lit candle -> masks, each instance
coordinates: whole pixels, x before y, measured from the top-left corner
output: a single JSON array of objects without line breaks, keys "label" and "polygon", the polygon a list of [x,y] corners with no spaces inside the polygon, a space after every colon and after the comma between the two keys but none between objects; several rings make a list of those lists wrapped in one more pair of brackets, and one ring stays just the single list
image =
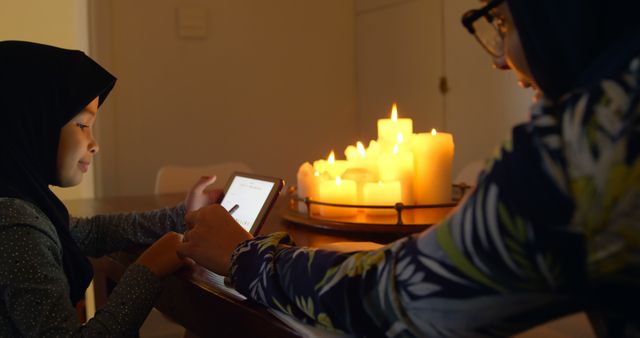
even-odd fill
[{"label": "lit candle", "polygon": [[327,168],[328,164],[327,160],[323,159],[321,159],[313,162],[313,170],[321,174],[325,173]]},{"label": "lit candle", "polygon": [[[308,197],[313,200],[317,199],[318,180],[319,172],[315,171],[313,167],[309,162],[305,162],[305,163],[301,165],[297,173],[297,194],[299,198],[304,198]],[[306,204],[303,202],[298,202],[298,210],[303,213],[307,213]]]},{"label": "lit candle", "polygon": [[371,181],[377,181],[378,171],[378,167],[377,160],[379,151],[377,143],[373,141],[370,142],[369,148],[365,149],[364,145],[359,140],[356,146],[350,145],[345,149],[345,153],[350,169],[357,169],[359,168],[366,169],[372,177]]},{"label": "lit candle", "polygon": [[347,169],[341,177],[342,179],[347,180],[351,180],[356,182],[357,188],[357,203],[360,204],[362,203],[362,197],[363,185],[368,182],[371,182],[375,181],[375,177],[373,175],[368,169],[364,168],[352,168]]},{"label": "lit candle", "polygon": [[366,151],[362,142],[358,141],[356,146],[350,145],[346,148],[344,152],[350,168],[366,168],[365,158],[366,160]]},{"label": "lit candle", "polygon": [[380,146],[375,140],[371,140],[366,150],[366,156],[365,160],[367,167],[374,177],[374,181],[379,181],[378,174],[378,159],[381,151]]},{"label": "lit candle", "polygon": [[[318,199],[322,202],[341,204],[356,204],[357,192],[356,182],[349,180],[342,180],[340,176],[336,176],[335,180],[324,180],[320,182],[318,189]],[[343,207],[335,207],[320,205],[319,210],[320,215],[324,217],[346,217],[355,216],[357,212],[357,208]]]},{"label": "lit candle", "polygon": [[344,172],[349,166],[348,161],[344,160],[336,160],[334,151],[332,150],[328,158],[326,167],[325,169],[329,174],[332,178],[339,176],[341,176]]},{"label": "lit candle", "polygon": [[452,183],[451,172],[454,149],[453,136],[449,133],[442,133],[432,129],[431,133],[421,133],[413,136],[413,144],[416,178],[414,184],[416,200],[417,204],[438,204],[451,202]]},{"label": "lit candle", "polygon": [[380,119],[377,121],[378,131],[378,140],[383,143],[389,143],[394,144],[396,141],[398,133],[402,134],[403,136],[407,137],[413,134],[413,121],[409,118],[398,118],[397,106],[394,102],[392,109],[391,118],[389,119]]},{"label": "lit candle", "polygon": [[384,182],[397,180],[401,182],[402,192],[401,202],[408,205],[414,204],[414,199],[413,192],[414,188],[413,184],[414,168],[414,155],[411,151],[401,150],[400,145],[396,144],[391,154],[386,153],[380,155],[378,160],[379,180]]},{"label": "lit candle", "polygon": [[[362,205],[383,205],[392,206],[401,200],[401,183],[398,181],[385,182],[380,181],[373,183],[365,183],[363,187],[363,198]],[[395,209],[371,209],[367,208],[364,212],[368,215],[392,215],[396,213]]]}]

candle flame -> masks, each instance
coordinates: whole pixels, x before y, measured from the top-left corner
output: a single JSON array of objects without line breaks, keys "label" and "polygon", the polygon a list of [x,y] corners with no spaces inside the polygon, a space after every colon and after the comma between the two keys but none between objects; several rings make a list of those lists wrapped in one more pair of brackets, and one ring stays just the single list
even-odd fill
[{"label": "candle flame", "polygon": [[391,120],[394,122],[396,122],[398,118],[397,108],[397,104],[394,102],[392,107]]},{"label": "candle flame", "polygon": [[357,144],[357,150],[359,154],[360,154],[362,158],[365,158],[365,149],[362,143],[363,142],[358,141]]},{"label": "candle flame", "polygon": [[397,142],[398,144],[403,142],[404,141],[404,137],[402,133],[400,131],[397,135]]},{"label": "candle flame", "polygon": [[394,148],[393,149],[393,154],[396,155],[397,155],[399,151],[399,147],[398,144],[395,144]]},{"label": "candle flame", "polygon": [[319,177],[320,175],[321,174],[317,171],[315,171],[314,174],[314,176]]},{"label": "candle flame", "polygon": [[340,176],[336,176],[336,185],[339,186],[341,185],[341,178]]},{"label": "candle flame", "polygon": [[435,136],[436,134],[437,136],[437,132],[435,128],[434,127],[431,131],[431,135]]},{"label": "candle flame", "polygon": [[332,150],[328,158],[329,165],[330,164],[334,164],[335,160],[335,154],[333,150]]}]

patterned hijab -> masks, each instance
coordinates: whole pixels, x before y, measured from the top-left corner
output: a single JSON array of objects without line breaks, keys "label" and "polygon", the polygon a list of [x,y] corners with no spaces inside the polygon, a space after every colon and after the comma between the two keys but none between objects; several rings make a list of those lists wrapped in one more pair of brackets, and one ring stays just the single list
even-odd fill
[{"label": "patterned hijab", "polygon": [[633,57],[640,53],[640,21],[637,16],[640,11],[640,1],[636,0],[507,0],[531,71],[537,83],[547,97],[556,100],[573,88],[594,86],[603,78],[613,75],[622,70]]},{"label": "patterned hijab", "polygon": [[89,261],[81,252],[69,232],[69,214],[63,203],[50,191],[49,185],[57,185],[57,152],[61,128],[94,99],[99,96],[101,104],[115,84],[115,78],[81,51],[68,50],[40,44],[18,41],[0,41],[0,159],[0,197],[18,198],[29,202],[44,212],[55,227],[63,249],[63,267],[69,284],[71,301],[74,305],[82,298],[93,274]]}]

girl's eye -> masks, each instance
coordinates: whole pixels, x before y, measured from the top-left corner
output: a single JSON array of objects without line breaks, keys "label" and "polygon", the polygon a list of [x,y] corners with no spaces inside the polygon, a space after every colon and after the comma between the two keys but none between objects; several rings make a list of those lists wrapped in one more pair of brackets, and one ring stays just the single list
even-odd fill
[{"label": "girl's eye", "polygon": [[80,129],[84,131],[86,129],[84,128],[89,128],[89,126],[85,124],[79,123],[79,122],[75,124],[80,128]]}]

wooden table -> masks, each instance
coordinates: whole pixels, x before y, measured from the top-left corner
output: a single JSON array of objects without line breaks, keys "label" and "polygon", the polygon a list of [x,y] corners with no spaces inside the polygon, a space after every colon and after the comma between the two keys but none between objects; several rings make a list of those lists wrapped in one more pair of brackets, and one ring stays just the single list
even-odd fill
[{"label": "wooden table", "polygon": [[[271,314],[263,307],[250,301],[239,300],[217,289],[206,269],[184,269],[178,273],[165,279],[163,291],[156,302],[155,307],[161,312],[198,336],[205,337],[298,337],[301,336]],[[297,225],[283,220],[281,215],[288,202],[285,197],[280,197],[260,233],[269,233],[277,231],[287,231],[298,245],[312,247],[332,242],[347,241],[374,241],[382,243],[392,241],[396,236],[388,234],[361,234],[338,233]],[[170,195],[104,198],[69,201],[65,203],[73,216],[90,216],[99,214],[149,210],[167,206],[173,206],[183,200],[184,194]],[[94,284],[96,295],[96,304],[98,308],[106,302],[106,277],[116,281],[121,277],[127,266],[135,260],[135,252],[119,253],[93,261],[95,273]]]}]

